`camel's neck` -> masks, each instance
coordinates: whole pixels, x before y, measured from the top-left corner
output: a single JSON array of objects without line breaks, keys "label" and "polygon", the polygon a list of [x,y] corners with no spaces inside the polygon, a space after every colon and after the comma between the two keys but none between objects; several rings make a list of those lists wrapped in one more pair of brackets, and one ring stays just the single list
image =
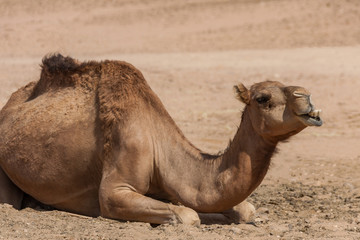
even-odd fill
[{"label": "camel's neck", "polygon": [[269,167],[271,157],[275,149],[276,145],[267,142],[258,134],[254,130],[246,109],[245,109],[241,124],[233,140],[225,152],[221,155],[217,157],[200,153],[188,146],[186,150],[180,151],[176,154],[176,160],[172,164],[181,169],[180,165],[182,165],[182,171],[172,180],[177,182],[175,191],[177,191],[177,199],[184,204],[198,211],[206,212],[223,211],[228,209],[244,200],[262,181]]},{"label": "camel's neck", "polygon": [[222,188],[219,192],[223,191],[223,199],[220,201],[225,205],[233,205],[239,203],[249,196],[262,181],[267,173],[270,163],[271,158],[276,148],[277,143],[273,143],[266,140],[255,131],[250,120],[247,110],[245,108],[241,124],[233,140],[223,155],[219,157],[219,161],[224,165],[219,170],[219,177],[222,181]]}]

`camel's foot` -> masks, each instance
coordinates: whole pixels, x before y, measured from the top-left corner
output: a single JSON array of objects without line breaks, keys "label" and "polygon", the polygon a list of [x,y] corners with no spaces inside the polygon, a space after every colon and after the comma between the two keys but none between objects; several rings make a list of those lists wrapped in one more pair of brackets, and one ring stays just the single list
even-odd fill
[{"label": "camel's foot", "polygon": [[245,200],[239,204],[233,207],[234,208],[223,213],[226,217],[230,219],[231,222],[236,223],[246,223],[253,222],[255,218],[256,211],[254,206],[250,203]]},{"label": "camel's foot", "polygon": [[231,209],[227,211],[220,213],[199,213],[200,218],[202,224],[222,224],[243,223],[249,223],[254,221],[256,211],[254,206],[246,201],[244,201]]},{"label": "camel's foot", "polygon": [[192,209],[187,207],[181,206],[170,205],[170,210],[175,214],[176,218],[176,219],[174,222],[175,224],[180,223],[188,225],[197,226],[201,225],[200,224],[200,219],[197,213],[197,212]]}]

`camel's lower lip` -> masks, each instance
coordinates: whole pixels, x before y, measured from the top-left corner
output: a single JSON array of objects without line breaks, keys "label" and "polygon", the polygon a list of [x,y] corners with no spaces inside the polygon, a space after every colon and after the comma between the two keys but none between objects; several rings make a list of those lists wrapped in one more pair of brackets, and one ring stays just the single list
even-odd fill
[{"label": "camel's lower lip", "polygon": [[320,114],[321,110],[314,110],[306,114],[298,115],[298,117],[305,125],[310,126],[322,126],[323,123],[321,117],[320,119]]}]

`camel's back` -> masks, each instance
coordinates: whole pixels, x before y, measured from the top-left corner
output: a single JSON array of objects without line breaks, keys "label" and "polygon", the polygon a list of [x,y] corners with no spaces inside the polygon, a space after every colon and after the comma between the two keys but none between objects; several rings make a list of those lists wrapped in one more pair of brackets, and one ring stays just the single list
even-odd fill
[{"label": "camel's back", "polygon": [[69,57],[64,57],[60,55],[54,55],[43,59],[40,81],[30,83],[12,94],[11,98],[0,112],[0,133],[6,134],[0,140],[2,145],[8,145],[9,137],[27,135],[37,129],[34,135],[39,136],[41,128],[48,134],[57,129],[65,129],[91,121],[93,126],[105,131],[107,126],[111,123],[120,121],[126,118],[126,113],[136,108],[139,104],[151,91],[141,73],[130,64],[118,61],[88,62],[81,63]]},{"label": "camel's back", "polygon": [[[35,198],[44,203],[68,210],[91,215],[86,209],[95,209],[95,214],[98,207],[98,188],[101,177],[105,141],[113,141],[106,134],[111,125],[126,117],[126,113],[132,109],[136,109],[140,99],[150,90],[140,72],[129,64],[123,62],[113,61],[79,63],[72,59],[57,55],[44,59],[40,80],[35,83],[31,83],[15,92],[0,112],[0,165],[16,185]],[[72,203],[82,198],[84,210],[74,209]]]},{"label": "camel's back", "polygon": [[[93,141],[101,144],[101,140],[111,141],[107,134],[113,125],[125,120],[130,111],[136,111],[144,101],[158,103],[157,97],[153,93],[140,72],[130,64],[118,61],[88,62],[81,63],[69,57],[64,57],[60,55],[54,55],[43,59],[41,75],[39,82],[31,83],[15,92],[0,112],[0,157],[5,153],[16,149],[16,154],[25,154],[26,151],[38,148],[40,153],[47,152],[42,148],[49,141],[59,134],[63,135],[67,132],[76,133],[77,130],[82,128],[93,135]],[[73,133],[71,140],[76,137]]]},{"label": "camel's back", "polygon": [[[44,161],[45,155],[50,155],[49,142],[58,141],[66,136],[67,131],[75,133],[85,125],[89,131],[96,128],[96,92],[95,87],[98,80],[97,75],[92,71],[85,72],[84,69],[76,68],[77,63],[69,58],[66,58],[56,55],[49,58],[44,58],[40,80],[29,84],[15,92],[4,107],[0,112],[0,164],[11,159],[19,161],[19,159],[31,158],[31,165],[35,161]],[[76,137],[74,133],[67,142],[69,143]]]}]

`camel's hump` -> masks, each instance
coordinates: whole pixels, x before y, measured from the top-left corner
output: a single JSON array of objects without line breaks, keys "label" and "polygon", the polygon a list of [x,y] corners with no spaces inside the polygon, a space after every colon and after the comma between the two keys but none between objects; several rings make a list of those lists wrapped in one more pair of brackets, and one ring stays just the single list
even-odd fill
[{"label": "camel's hump", "polygon": [[140,83],[144,83],[145,81],[140,71],[136,69],[133,65],[123,61],[115,61],[107,60],[99,62],[95,61],[81,62],[70,57],[65,57],[60,54],[52,54],[44,57],[42,61],[40,79],[34,88],[33,94],[31,95],[30,100],[52,89],[57,89],[67,87],[75,87],[89,91],[93,91],[102,77],[104,81],[110,81],[112,85],[121,85],[122,87],[132,85],[134,86]]},{"label": "camel's hump", "polygon": [[79,69],[79,63],[74,59],[70,57],[65,57],[60,54],[51,54],[53,55],[48,55],[43,58],[42,63],[42,71],[46,71],[50,74],[70,74],[74,72]]}]

